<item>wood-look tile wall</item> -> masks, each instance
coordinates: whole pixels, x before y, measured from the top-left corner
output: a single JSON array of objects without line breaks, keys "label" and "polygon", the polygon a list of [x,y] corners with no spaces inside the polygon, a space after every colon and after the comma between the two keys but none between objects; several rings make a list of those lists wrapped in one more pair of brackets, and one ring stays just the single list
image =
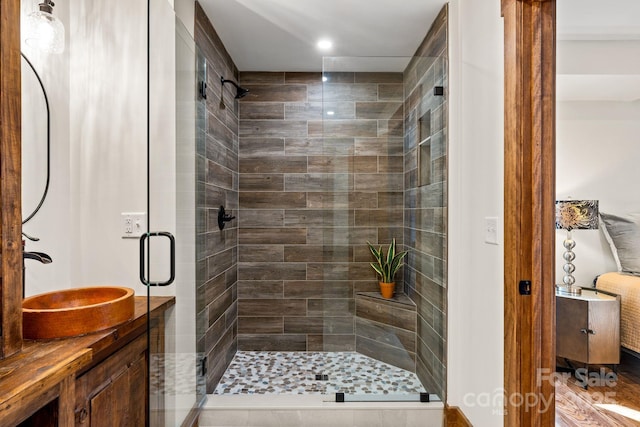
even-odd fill
[{"label": "wood-look tile wall", "polygon": [[415,358],[417,314],[415,305],[407,296],[397,293],[393,299],[383,299],[379,292],[361,292],[356,295],[356,352],[415,373],[416,362]]},{"label": "wood-look tile wall", "polygon": [[378,285],[376,277],[369,265],[370,257],[366,242],[386,244],[394,237],[401,243],[403,234],[403,77],[401,73],[328,73],[324,89],[320,73],[262,72],[241,72],[240,84],[251,91],[240,101],[239,144],[238,345],[241,350],[264,350],[355,351],[354,294],[358,291],[375,291]]},{"label": "wood-look tile wall", "polygon": [[[214,29],[198,3],[196,5],[195,40],[201,54],[198,60],[200,76],[205,76],[202,65],[206,57],[207,100],[200,99],[197,112],[197,151],[196,160],[197,182],[196,212],[197,304],[198,336],[202,336],[197,345],[198,352],[207,356],[207,393],[212,392],[237,350],[237,250],[238,225],[236,221],[228,222],[221,232],[218,227],[217,218],[219,206],[224,205],[228,214],[236,215],[238,206],[238,104],[234,99],[235,91],[227,86],[221,91],[220,76],[237,81],[238,72],[236,67]],[[219,104],[222,92],[226,109],[221,109]]]},{"label": "wood-look tile wall", "polygon": [[[443,400],[446,386],[446,350],[447,252],[446,248],[447,234],[447,103],[446,98],[448,82],[447,45],[447,7],[445,4],[417,52],[404,73],[405,100],[404,183],[405,196],[404,207],[404,243],[410,252],[406,263],[404,281],[405,292],[415,302],[418,312],[416,362],[416,373],[429,392],[438,394]],[[421,131],[420,120],[423,116],[430,121],[430,170],[429,183],[421,186],[418,177],[418,145],[427,138]],[[444,86],[444,96],[434,95],[434,86]]]}]

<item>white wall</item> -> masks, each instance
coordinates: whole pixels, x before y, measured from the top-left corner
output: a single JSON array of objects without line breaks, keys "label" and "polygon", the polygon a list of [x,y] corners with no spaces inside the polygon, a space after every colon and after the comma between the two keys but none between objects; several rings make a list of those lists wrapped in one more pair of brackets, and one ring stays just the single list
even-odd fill
[{"label": "white wall", "polygon": [[[574,199],[598,199],[600,211],[622,215],[640,211],[640,196],[636,187],[640,180],[640,145],[638,139],[640,132],[640,102],[566,101],[557,104],[557,148],[556,152],[557,176],[556,192],[558,200],[570,196]],[[595,276],[610,271],[617,271],[609,246],[600,230],[574,230],[571,235],[576,242],[575,276],[577,285],[590,286]],[[563,274],[562,267],[564,263],[561,257],[565,249],[562,244],[567,232],[558,229],[556,241],[556,281],[561,284]]]},{"label": "white wall", "polygon": [[[54,262],[46,265],[30,260],[25,261],[26,296],[41,293],[53,289],[67,287],[70,281],[71,245],[60,243],[69,241],[71,224],[69,209],[70,166],[69,161],[69,47],[67,34],[67,47],[63,54],[43,54],[22,42],[21,50],[32,63],[43,82],[50,103],[51,153],[50,186],[46,199],[39,212],[22,227],[24,232],[41,240],[37,242],[26,241],[25,250],[44,252],[51,256]],[[22,185],[23,218],[32,213],[42,196],[46,177],[46,110],[42,90],[31,68],[22,59],[22,162],[23,166]],[[68,29],[69,19],[69,4],[62,0],[55,6],[54,13]],[[39,0],[22,0],[21,5],[21,18],[36,10]]]},{"label": "white wall", "polygon": [[[449,206],[448,333],[447,400],[449,405],[459,406],[474,426],[501,426],[503,422],[502,404],[503,372],[503,256],[502,233],[503,197],[503,27],[499,1],[473,0],[451,0],[450,4],[450,65]],[[499,217],[499,246],[484,243],[484,217]]]},{"label": "white wall", "polygon": [[[24,228],[26,232],[41,238],[39,243],[28,242],[27,250],[47,252],[55,261],[48,265],[27,261],[27,295],[65,288],[106,284],[133,287],[138,295],[146,295],[147,289],[139,281],[139,240],[122,238],[121,212],[147,212],[147,1],[114,2],[89,0],[60,0],[53,11],[64,23],[67,35],[67,47],[63,55],[42,55],[25,49],[43,78],[52,105],[52,165],[51,188],[41,212]],[[176,32],[174,11],[166,0],[154,0],[151,5],[150,125],[150,227],[152,231],[170,231],[178,240],[178,272],[176,282],[171,286],[152,289],[152,295],[177,295],[176,307],[168,311],[166,344],[168,356],[164,362],[167,385],[175,384],[178,376],[194,379],[188,392],[166,394],[167,425],[178,425],[195,402],[196,333],[195,326],[195,167],[194,112],[183,108],[182,121],[191,121],[191,127],[184,126],[181,138],[185,148],[180,152],[183,175],[178,178],[176,143]],[[25,82],[24,135],[24,199],[27,206],[36,205],[44,181],[45,125],[40,90],[29,69],[24,67]],[[166,241],[157,238],[152,248],[154,273],[151,280],[164,280],[168,275],[168,255]],[[195,97],[194,45],[179,58],[185,66],[181,80],[186,96],[190,88],[192,111]],[[181,0],[181,19],[193,26],[193,2]],[[35,9],[37,0],[23,0],[23,16]],[[186,29],[183,33],[188,46],[190,33]],[[182,208],[177,214],[178,189]]]}]

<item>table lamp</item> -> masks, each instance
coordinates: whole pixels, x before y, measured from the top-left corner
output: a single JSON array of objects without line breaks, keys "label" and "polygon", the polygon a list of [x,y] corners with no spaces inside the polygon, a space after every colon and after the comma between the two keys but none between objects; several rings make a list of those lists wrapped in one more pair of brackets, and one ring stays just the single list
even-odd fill
[{"label": "table lamp", "polygon": [[575,229],[598,229],[598,200],[560,200],[556,202],[556,229],[563,229],[567,230],[567,235],[563,245],[566,250],[563,255],[563,258],[566,262],[563,267],[564,274],[563,279],[563,285],[559,291],[574,295],[581,295],[581,288],[575,285],[575,279],[572,273],[576,270],[573,261],[575,257],[573,250],[576,244],[572,238],[571,231]]}]

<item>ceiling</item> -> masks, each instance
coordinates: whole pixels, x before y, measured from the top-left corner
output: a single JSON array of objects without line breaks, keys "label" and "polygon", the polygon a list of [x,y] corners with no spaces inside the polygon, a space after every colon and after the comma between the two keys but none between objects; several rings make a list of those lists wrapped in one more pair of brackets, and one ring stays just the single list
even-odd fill
[{"label": "ceiling", "polygon": [[562,101],[587,101],[640,102],[640,1],[636,0],[558,0],[557,5],[557,100]]},{"label": "ceiling", "polygon": [[[199,0],[240,71],[320,71],[329,68],[333,71],[351,70],[363,63],[361,58],[353,62],[354,57],[396,57],[391,61],[366,61],[367,71],[402,70],[425,36],[430,25],[445,2],[440,0]],[[557,2],[558,73],[557,88],[559,101],[640,101],[640,0],[562,0]],[[333,48],[323,52],[315,47],[321,37],[333,41]]]},{"label": "ceiling", "polygon": [[[198,0],[203,8],[240,71],[321,71],[323,67],[323,56],[340,57],[411,57],[424,38],[431,24],[446,1],[442,0],[239,0]],[[315,45],[321,37],[333,41],[333,48],[321,52]]]}]

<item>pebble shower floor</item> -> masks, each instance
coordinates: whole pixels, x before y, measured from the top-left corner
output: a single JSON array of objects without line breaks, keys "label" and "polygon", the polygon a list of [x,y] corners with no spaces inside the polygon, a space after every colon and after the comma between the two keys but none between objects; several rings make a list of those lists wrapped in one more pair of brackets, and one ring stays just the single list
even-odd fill
[{"label": "pebble shower floor", "polygon": [[[355,352],[260,352],[238,351],[213,393],[217,395],[242,394],[329,394],[340,392],[353,395],[370,394],[404,394],[426,392],[414,373],[393,366]],[[316,379],[316,375],[327,375],[326,380]]]}]

